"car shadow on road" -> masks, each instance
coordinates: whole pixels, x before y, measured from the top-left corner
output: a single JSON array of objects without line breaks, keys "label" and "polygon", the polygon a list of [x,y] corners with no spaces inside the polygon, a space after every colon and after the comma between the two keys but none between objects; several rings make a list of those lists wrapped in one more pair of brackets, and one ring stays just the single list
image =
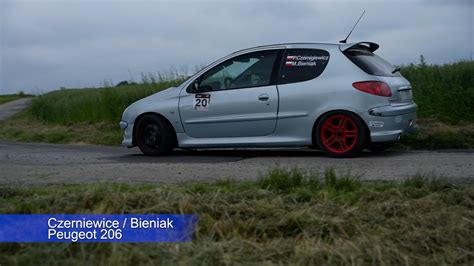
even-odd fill
[{"label": "car shadow on road", "polygon": [[[276,158],[280,157],[297,158],[329,158],[321,150],[305,149],[211,149],[191,150],[179,149],[174,151],[170,154],[165,156],[158,156],[154,157],[144,155],[139,152],[116,157],[106,158],[121,161],[119,162],[154,163],[217,163],[241,161],[242,160],[254,158]],[[389,152],[377,153],[364,152],[358,157],[381,157],[396,156],[397,152],[387,151]]]}]

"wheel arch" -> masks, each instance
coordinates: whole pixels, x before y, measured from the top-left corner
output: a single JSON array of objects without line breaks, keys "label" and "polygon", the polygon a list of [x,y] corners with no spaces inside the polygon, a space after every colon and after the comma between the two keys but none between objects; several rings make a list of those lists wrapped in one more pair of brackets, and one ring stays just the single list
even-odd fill
[{"label": "wheel arch", "polygon": [[332,112],[345,112],[350,113],[354,115],[359,118],[362,122],[365,128],[366,132],[366,136],[365,136],[368,141],[370,141],[370,131],[368,126],[364,119],[358,114],[355,112],[350,110],[344,109],[332,109],[334,110],[329,110],[322,113],[317,117],[313,125],[311,134],[312,146],[314,147],[321,148],[318,145],[316,136],[317,132],[316,132],[318,124],[324,115],[325,115]]},{"label": "wheel arch", "polygon": [[173,133],[174,139],[174,146],[178,148],[178,144],[176,131],[174,127],[173,127],[171,123],[166,117],[159,113],[155,112],[144,112],[146,113],[142,113],[136,117],[134,121],[134,125],[132,139],[132,145],[135,146],[137,145],[136,141],[137,129],[138,131],[137,125],[139,120],[143,117],[147,115],[151,115],[159,117],[163,119],[168,125],[172,130],[174,134]]}]

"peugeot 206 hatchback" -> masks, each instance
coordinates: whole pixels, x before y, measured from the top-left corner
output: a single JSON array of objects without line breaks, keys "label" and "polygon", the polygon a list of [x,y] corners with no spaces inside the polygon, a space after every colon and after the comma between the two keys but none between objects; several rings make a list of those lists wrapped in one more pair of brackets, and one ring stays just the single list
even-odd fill
[{"label": "peugeot 206 hatchback", "polygon": [[160,155],[169,153],[175,148],[271,147],[307,146],[321,149],[328,155],[336,157],[348,157],[357,155],[365,148],[374,151],[384,150],[399,140],[400,136],[416,129],[416,105],[413,101],[411,85],[395,67],[374,53],[380,45],[370,42],[346,44],[324,44],[312,43],[268,45],[238,51],[212,63],[178,86],[167,89],[135,102],[124,111],[120,126],[124,133],[123,145],[130,147],[138,146],[145,155]]}]

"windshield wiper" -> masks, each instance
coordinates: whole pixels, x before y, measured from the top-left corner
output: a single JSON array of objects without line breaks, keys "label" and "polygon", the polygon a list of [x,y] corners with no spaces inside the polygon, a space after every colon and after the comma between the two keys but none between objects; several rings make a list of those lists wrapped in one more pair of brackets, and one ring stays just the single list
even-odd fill
[{"label": "windshield wiper", "polygon": [[393,74],[400,71],[401,69],[398,67],[394,69],[391,73]]}]

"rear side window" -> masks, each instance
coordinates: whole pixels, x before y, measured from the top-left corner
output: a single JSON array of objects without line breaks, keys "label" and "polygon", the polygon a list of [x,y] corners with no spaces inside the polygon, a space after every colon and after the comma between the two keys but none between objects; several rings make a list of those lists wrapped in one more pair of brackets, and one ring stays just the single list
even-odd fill
[{"label": "rear side window", "polygon": [[283,60],[279,74],[279,84],[285,84],[305,81],[313,79],[321,75],[326,67],[329,60],[329,54],[327,51],[319,49],[287,49],[283,57]]},{"label": "rear side window", "polygon": [[379,56],[369,51],[365,50],[349,50],[344,52],[344,53],[351,61],[365,72],[371,75],[380,76],[400,76],[399,72],[392,73],[396,68],[391,64]]}]

